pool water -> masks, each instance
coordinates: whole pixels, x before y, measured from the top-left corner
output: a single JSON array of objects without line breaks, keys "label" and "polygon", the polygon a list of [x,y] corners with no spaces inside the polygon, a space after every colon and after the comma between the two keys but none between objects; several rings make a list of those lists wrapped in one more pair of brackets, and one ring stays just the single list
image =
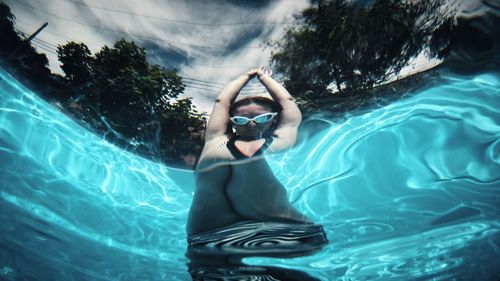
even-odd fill
[{"label": "pool water", "polygon": [[[497,280],[500,276],[498,262],[500,252],[500,74],[484,73],[471,77],[446,77],[441,84],[381,108],[342,120],[322,120],[329,125],[286,153],[266,156],[277,177],[286,187],[295,206],[315,221],[323,225],[329,241],[328,245],[312,255],[292,258],[251,257],[243,260],[249,267],[269,266],[301,272],[318,280]],[[174,169],[127,152],[95,135],[58,111],[0,69],[0,280],[191,280],[187,264],[185,226],[194,188],[193,171]]]}]

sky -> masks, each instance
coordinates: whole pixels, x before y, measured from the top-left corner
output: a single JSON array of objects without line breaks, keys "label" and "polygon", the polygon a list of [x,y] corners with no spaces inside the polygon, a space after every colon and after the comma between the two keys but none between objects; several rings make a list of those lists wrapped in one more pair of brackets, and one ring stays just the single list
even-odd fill
[{"label": "sky", "polygon": [[[137,1],[109,0],[4,0],[16,18],[15,29],[30,35],[44,23],[49,23],[32,42],[38,51],[47,55],[51,71],[62,74],[56,52],[58,45],[62,45],[69,41],[82,42],[88,46],[92,53],[96,53],[105,45],[112,46],[114,42],[123,38],[145,48],[150,63],[159,64],[168,69],[176,69],[186,85],[183,97],[191,97],[198,110],[210,113],[215,99],[225,84],[252,68],[270,64],[271,49],[265,47],[265,41],[280,39],[285,28],[297,23],[297,16],[310,5],[309,0],[145,0]],[[436,64],[422,54],[402,72],[409,74]],[[265,90],[255,78],[243,90],[241,96],[264,93]]]},{"label": "sky", "polygon": [[[262,65],[269,65],[271,49],[264,46],[265,41],[279,39],[284,29],[295,22],[295,16],[309,5],[309,0],[254,0],[250,1],[238,0],[148,0],[134,1],[112,0],[100,1],[94,0],[4,0],[16,18],[16,29],[29,35],[44,23],[49,23],[32,42],[38,51],[47,55],[51,71],[62,74],[56,54],[57,45],[62,45],[69,41],[84,42],[94,54],[105,45],[112,46],[114,42],[120,39],[132,40],[146,49],[149,62],[161,65],[168,69],[176,68],[187,86],[184,96],[193,97],[193,102],[199,110],[210,112],[214,101],[219,92],[225,84],[252,68]],[[264,92],[264,88],[255,80],[248,84],[241,95]]]}]

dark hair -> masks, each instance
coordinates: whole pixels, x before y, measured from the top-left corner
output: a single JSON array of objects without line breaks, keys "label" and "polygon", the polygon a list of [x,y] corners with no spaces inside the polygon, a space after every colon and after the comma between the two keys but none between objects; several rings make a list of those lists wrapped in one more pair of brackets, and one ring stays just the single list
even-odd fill
[{"label": "dark hair", "polygon": [[251,104],[256,104],[265,107],[269,108],[272,112],[281,112],[282,108],[282,106],[278,103],[272,99],[266,97],[258,96],[249,96],[251,97],[246,97],[239,100],[235,102],[230,106],[230,111],[229,109],[230,116],[234,116],[234,113],[239,107]]}]

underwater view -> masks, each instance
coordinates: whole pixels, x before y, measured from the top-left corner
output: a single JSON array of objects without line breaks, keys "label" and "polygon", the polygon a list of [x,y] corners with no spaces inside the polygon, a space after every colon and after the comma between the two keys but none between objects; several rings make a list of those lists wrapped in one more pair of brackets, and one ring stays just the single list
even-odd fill
[{"label": "underwater view", "polygon": [[[275,53],[269,55],[274,78],[285,85],[277,90],[270,81],[272,71],[232,69],[217,87],[188,80],[197,74],[179,61],[180,72],[165,70],[172,65],[148,65],[146,57],[153,57],[125,39],[92,54],[74,42],[61,42],[55,50],[64,74],[42,74],[28,65],[31,58],[32,47],[1,46],[0,80],[0,280],[366,280],[500,280],[500,85],[499,34],[500,5],[492,1],[477,1],[474,12],[465,16],[484,32],[474,38],[469,25],[462,27],[459,15],[448,21],[429,17],[433,23],[454,26],[450,35],[435,26],[429,36],[437,54],[434,63],[425,62],[426,68],[411,72],[408,66],[422,50],[410,46],[417,36],[395,49],[393,59],[360,46],[357,50],[372,57],[385,56],[383,60],[356,60],[356,55],[343,62],[333,42],[315,43],[304,39],[316,30],[289,29]],[[208,202],[217,200],[216,192],[200,195],[209,139],[219,115],[217,104],[232,87],[227,82],[245,72],[252,81],[244,80],[232,94],[252,95],[267,90],[277,100],[277,92],[290,93],[303,114],[295,145],[278,150],[282,135],[274,135],[275,143],[265,144],[250,157],[260,158],[285,191],[289,205],[310,220],[287,224],[273,220],[246,220],[235,229],[215,228],[224,237],[200,236],[190,229],[197,200]],[[378,4],[391,6],[394,1],[313,1],[294,7],[297,12],[313,6],[303,16],[310,25],[324,13],[330,18],[340,11],[366,14],[362,18],[370,19]],[[245,131],[236,125],[266,124],[257,118],[267,115],[242,115],[232,114],[233,133],[243,139]],[[245,10],[259,11],[286,1],[257,1],[256,5],[220,0]],[[16,4],[2,1],[2,36],[7,37],[5,26],[11,28],[13,21],[5,7]],[[89,64],[68,61],[76,53],[89,60]],[[373,37],[370,42],[397,44],[394,40]],[[270,193],[255,194],[261,202],[272,201]],[[336,69],[342,62],[348,71],[323,71],[325,66]],[[133,65],[139,64],[149,76],[139,76]],[[216,217],[201,218],[203,226],[215,223]],[[125,6],[105,9],[107,13],[127,10]],[[196,239],[209,241],[202,248],[195,248]],[[129,55],[112,57],[123,50],[132,50]],[[92,2],[74,1],[81,4],[96,9]],[[257,187],[259,179],[243,178]],[[131,64],[121,68],[117,66],[130,58]],[[279,120],[285,122],[286,102]],[[169,83],[154,84],[158,76]],[[423,5],[413,11],[437,8]],[[143,97],[143,90],[159,92]],[[298,42],[305,42],[302,51],[297,51]],[[253,200],[249,192],[241,202]],[[211,114],[203,110],[215,105]],[[42,66],[54,63],[46,58]],[[304,62],[298,69],[289,66]],[[343,40],[341,50],[350,45]],[[247,121],[237,124],[234,117]],[[234,177],[239,168],[231,167]],[[78,67],[91,65],[85,71]]]}]

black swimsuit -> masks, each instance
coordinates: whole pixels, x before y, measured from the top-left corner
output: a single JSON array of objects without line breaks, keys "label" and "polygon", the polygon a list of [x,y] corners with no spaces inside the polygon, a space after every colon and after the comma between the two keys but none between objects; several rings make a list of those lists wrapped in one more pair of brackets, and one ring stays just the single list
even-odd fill
[{"label": "black swimsuit", "polygon": [[273,137],[271,136],[270,136],[266,138],[264,143],[252,156],[248,156],[244,154],[235,146],[235,142],[239,137],[236,135],[232,136],[227,143],[227,147],[228,149],[236,159],[244,159],[249,158],[260,155],[270,146],[273,141]]},{"label": "black swimsuit", "polygon": [[[215,257],[236,256],[241,258],[245,256],[296,256],[309,254],[318,250],[327,244],[327,238],[322,226],[310,223],[290,223],[274,221],[259,221],[243,219],[241,221],[203,233],[191,235],[188,239],[189,246],[187,255],[191,261],[189,271],[192,276],[203,276],[213,274],[220,276],[225,275],[224,266],[217,264],[213,269],[210,263]],[[266,137],[264,144],[251,156],[244,155],[235,145],[235,141],[240,137],[235,135],[227,141],[227,147],[236,159],[248,159],[262,154],[272,144],[274,135]],[[261,272],[252,267],[252,272],[247,276],[267,276]],[[239,267],[231,267],[231,274],[238,274],[240,268],[249,268],[246,264]]]}]

